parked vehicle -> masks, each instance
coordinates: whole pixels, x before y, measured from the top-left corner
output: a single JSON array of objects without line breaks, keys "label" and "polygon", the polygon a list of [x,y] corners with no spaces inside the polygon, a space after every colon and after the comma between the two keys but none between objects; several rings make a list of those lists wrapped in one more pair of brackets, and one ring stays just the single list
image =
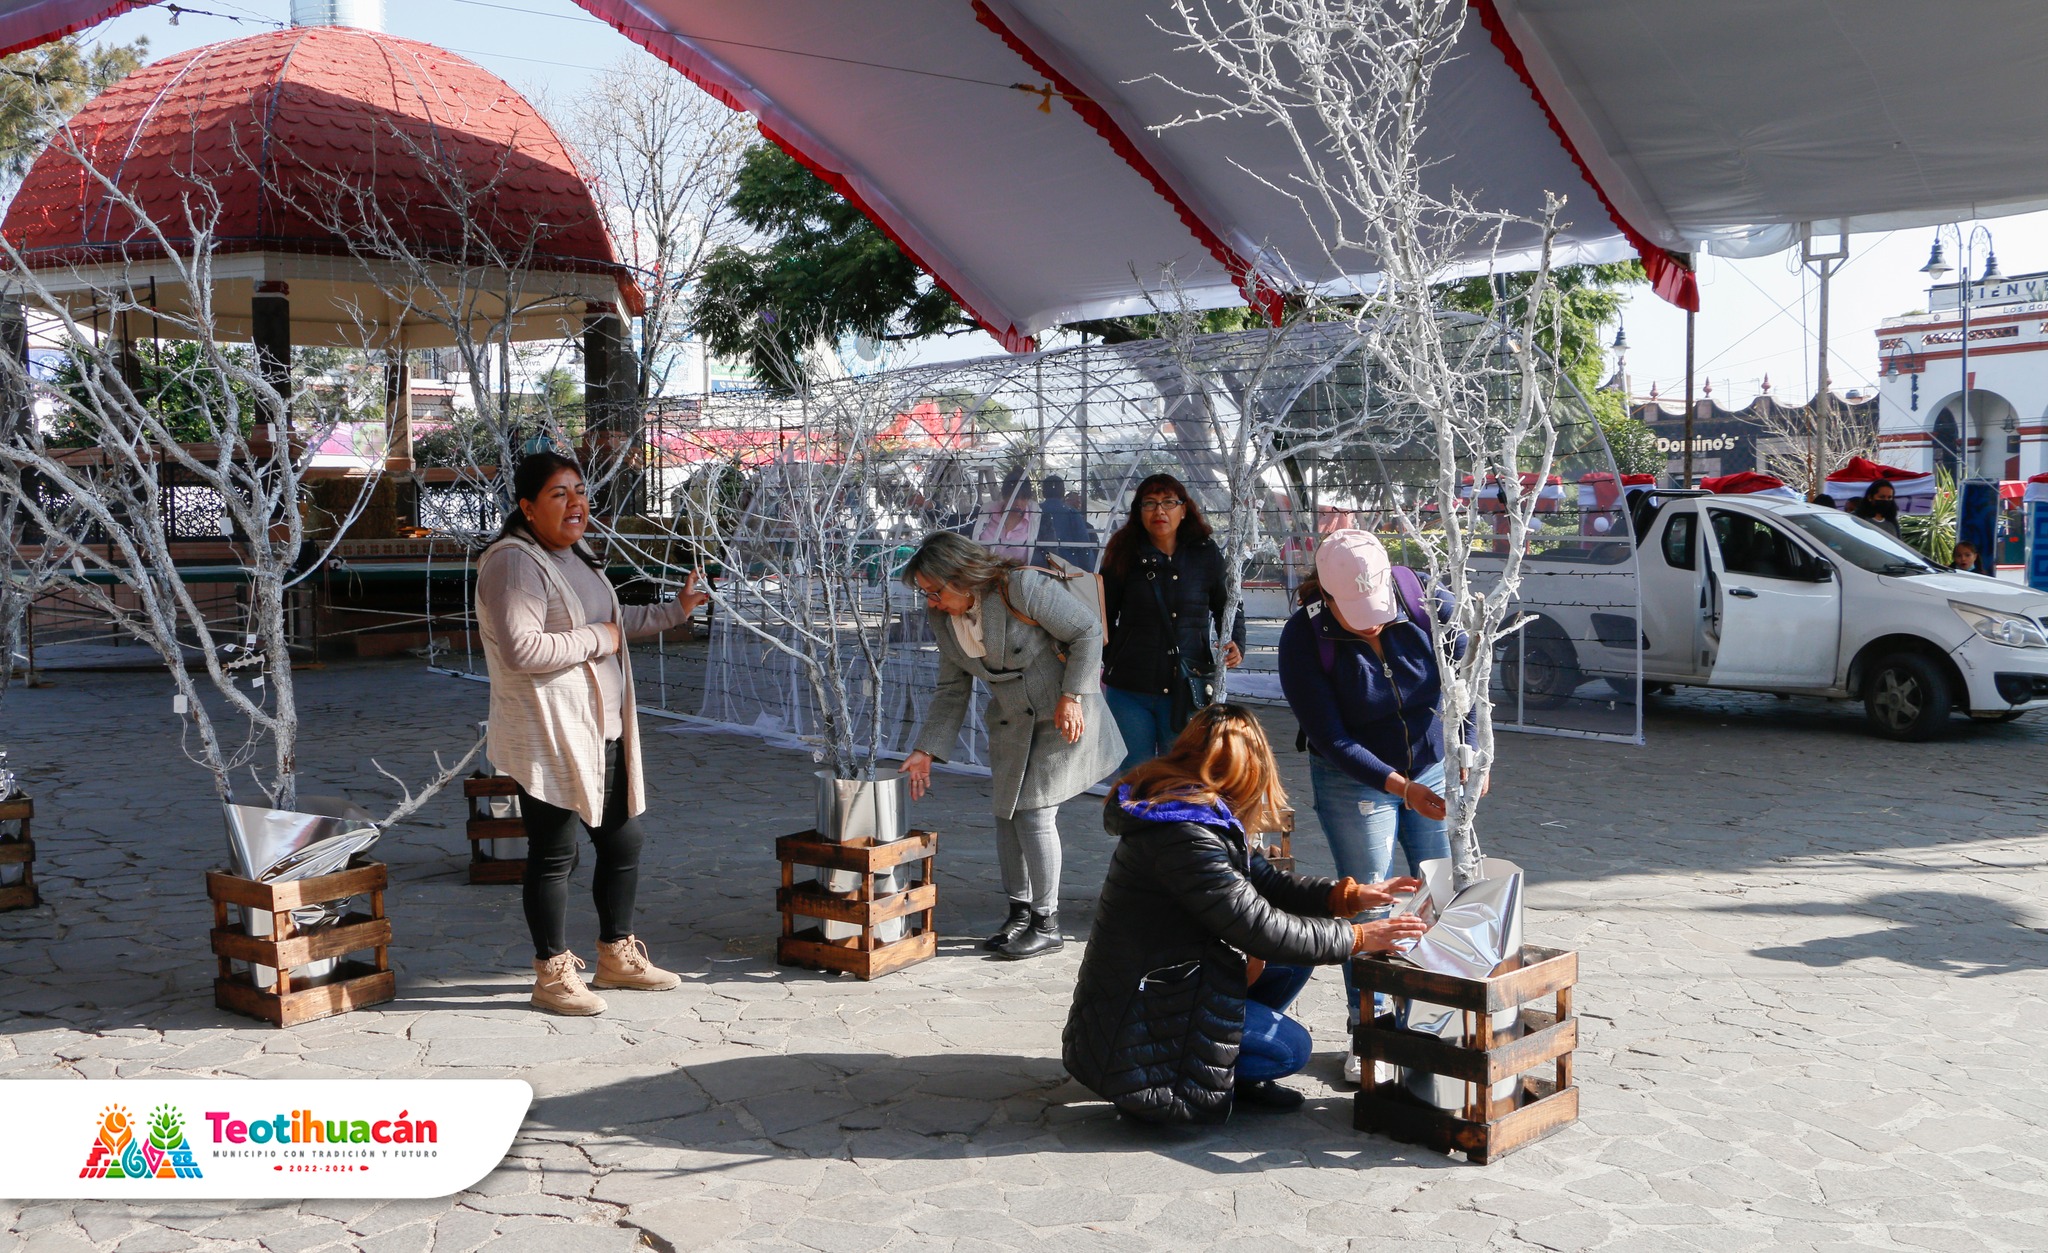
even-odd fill
[{"label": "parked vehicle", "polygon": [[[1640,650],[1643,685],[1684,685],[1861,700],[1872,729],[1895,740],[1923,740],[1942,733],[1956,711],[1981,720],[2007,720],[2048,705],[2048,594],[1987,577],[1944,571],[1888,533],[1838,510],[1785,499],[1660,490],[1639,496],[1633,509],[1642,607],[1639,633],[1564,620],[1565,610],[1534,610],[1528,640],[1502,663],[1527,669],[1528,690],[1568,699],[1582,682],[1602,678],[1619,689],[1632,679],[1631,643]],[[1523,676],[1503,673],[1510,688]]]}]

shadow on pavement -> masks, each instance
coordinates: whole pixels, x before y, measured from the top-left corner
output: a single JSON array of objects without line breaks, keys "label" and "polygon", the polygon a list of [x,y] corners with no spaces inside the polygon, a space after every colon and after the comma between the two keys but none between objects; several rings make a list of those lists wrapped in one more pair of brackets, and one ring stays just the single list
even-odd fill
[{"label": "shadow on pavement", "polygon": [[1814,903],[1787,907],[1756,905],[1715,908],[1713,912],[1774,916],[1841,917],[1877,924],[1877,928],[1848,935],[1819,937],[1792,944],[1753,950],[1754,956],[1822,968],[1838,967],[1865,960],[1891,961],[1945,974],[1973,977],[2040,970],[2048,966],[2048,937],[2004,902],[1978,894],[1937,891],[1875,895],[1852,904]]}]

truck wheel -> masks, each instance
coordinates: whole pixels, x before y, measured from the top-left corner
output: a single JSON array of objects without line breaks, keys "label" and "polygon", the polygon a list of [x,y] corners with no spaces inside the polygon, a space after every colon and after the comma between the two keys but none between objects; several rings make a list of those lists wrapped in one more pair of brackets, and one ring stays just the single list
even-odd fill
[{"label": "truck wheel", "polygon": [[1886,656],[1873,667],[1865,683],[1866,716],[1873,729],[1885,737],[1905,741],[1923,741],[1939,735],[1946,727],[1953,707],[1949,681],[1936,662],[1916,653],[1897,653]]},{"label": "truck wheel", "polygon": [[[1565,704],[1585,680],[1572,642],[1554,622],[1539,620],[1524,628],[1525,639],[1508,638],[1503,645],[1500,682],[1511,699],[1519,687],[1526,706],[1536,709],[1552,709]],[[1527,672],[1526,688],[1521,673],[1526,660]]]}]

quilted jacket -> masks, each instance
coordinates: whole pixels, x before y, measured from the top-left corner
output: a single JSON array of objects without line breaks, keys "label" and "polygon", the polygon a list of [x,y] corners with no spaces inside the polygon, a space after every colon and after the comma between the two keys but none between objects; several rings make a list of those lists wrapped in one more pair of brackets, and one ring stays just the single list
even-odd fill
[{"label": "quilted jacket", "polygon": [[1220,823],[1146,820],[1125,812],[1112,798],[1105,811],[1105,827],[1119,839],[1102,889],[1063,1040],[1063,1063],[1073,1077],[1132,1117],[1157,1122],[1217,1123],[1229,1117],[1244,1020],[1247,954],[1278,964],[1335,964],[1349,959],[1353,941],[1351,922],[1330,917],[1327,900],[1335,880],[1288,874],[1249,852],[1242,832]]}]

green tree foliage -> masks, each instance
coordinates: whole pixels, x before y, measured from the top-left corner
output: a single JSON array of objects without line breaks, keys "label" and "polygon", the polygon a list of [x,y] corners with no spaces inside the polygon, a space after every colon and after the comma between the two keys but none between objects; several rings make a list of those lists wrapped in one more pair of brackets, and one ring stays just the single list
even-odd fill
[{"label": "green tree foliage", "polygon": [[772,389],[789,391],[799,380],[789,375],[812,344],[858,334],[880,339],[910,339],[972,329],[974,324],[943,290],[937,287],[869,220],[829,186],[771,143],[758,143],[746,152],[729,205],[735,217],[763,238],[760,248],[720,247],[706,262],[692,309],[692,326],[718,355],[749,362],[756,377]]},{"label": "green tree foliage", "polygon": [[[1605,362],[1605,329],[1616,322],[1630,288],[1648,282],[1640,261],[1557,267],[1553,272],[1553,288],[1540,321],[1539,346],[1556,358],[1587,401],[1602,429],[1621,473],[1654,473],[1663,470],[1664,458],[1657,450],[1654,432],[1628,412],[1626,399],[1617,392],[1600,390]],[[1498,293],[1493,279],[1481,275],[1447,287],[1443,302],[1448,309],[1493,315],[1497,300],[1506,300],[1511,316],[1519,317],[1531,281],[1526,275],[1503,275]]]},{"label": "green tree foliage", "polygon": [[19,179],[47,143],[53,131],[97,93],[142,65],[149,47],[146,38],[132,44],[85,47],[69,37],[0,59],[0,171],[9,179]]},{"label": "green tree foliage", "polygon": [[[252,434],[257,408],[251,389],[236,383],[223,392],[224,379],[202,363],[199,344],[188,341],[171,340],[137,345],[141,386],[139,395],[162,420],[180,443],[212,443],[217,436],[209,416],[224,417],[231,397],[244,435]],[[78,357],[66,356],[56,368],[52,381],[83,406],[91,405],[91,391],[84,382]],[[94,443],[95,435],[68,410],[58,417],[51,442],[58,447],[88,447]],[[219,351],[254,370],[254,350],[244,346],[223,346]]]}]

